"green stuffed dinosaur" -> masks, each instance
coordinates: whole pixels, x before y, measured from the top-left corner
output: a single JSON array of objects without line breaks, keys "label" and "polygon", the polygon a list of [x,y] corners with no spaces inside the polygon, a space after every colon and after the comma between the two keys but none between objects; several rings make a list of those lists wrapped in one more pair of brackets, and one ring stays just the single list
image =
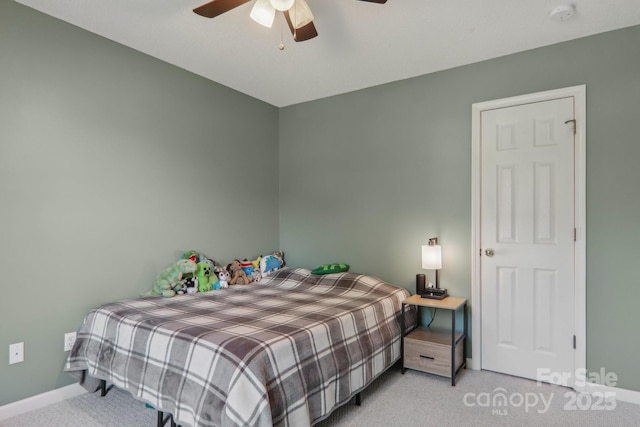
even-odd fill
[{"label": "green stuffed dinosaur", "polygon": [[173,265],[159,273],[151,290],[141,295],[144,296],[161,295],[165,297],[172,297],[176,295],[175,287],[181,286],[181,281],[184,274],[196,272],[198,267],[196,263],[188,259],[181,259]]}]

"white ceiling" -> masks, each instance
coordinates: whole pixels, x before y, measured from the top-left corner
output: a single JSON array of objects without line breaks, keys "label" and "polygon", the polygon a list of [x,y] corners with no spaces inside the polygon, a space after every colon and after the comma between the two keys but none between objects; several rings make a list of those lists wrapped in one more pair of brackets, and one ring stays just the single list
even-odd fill
[{"label": "white ceiling", "polygon": [[[640,24],[640,0],[389,0],[383,5],[354,0],[307,0],[314,14],[319,37],[304,42],[295,43],[280,13],[272,29],[266,29],[248,18],[253,1],[212,19],[197,15],[191,11],[208,0],[15,0],[20,3],[200,75],[276,106],[281,107],[360,89],[607,31]],[[575,16],[563,22],[550,19],[549,14],[556,6],[575,5]],[[282,37],[285,50],[277,49]]]}]

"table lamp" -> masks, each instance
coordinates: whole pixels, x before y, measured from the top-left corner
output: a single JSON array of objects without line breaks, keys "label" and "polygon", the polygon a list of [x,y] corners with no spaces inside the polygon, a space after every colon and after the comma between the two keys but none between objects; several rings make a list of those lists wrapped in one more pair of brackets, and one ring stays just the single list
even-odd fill
[{"label": "table lamp", "polygon": [[422,246],[422,269],[435,270],[435,288],[430,286],[422,293],[422,298],[443,299],[448,295],[446,289],[439,289],[439,271],[442,267],[442,254],[441,247],[438,243],[438,237],[429,238],[428,244]]}]

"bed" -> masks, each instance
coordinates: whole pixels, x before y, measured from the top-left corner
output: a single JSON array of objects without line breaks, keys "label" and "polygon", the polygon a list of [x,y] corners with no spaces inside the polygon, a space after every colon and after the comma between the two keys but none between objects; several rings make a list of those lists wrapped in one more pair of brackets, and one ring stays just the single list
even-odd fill
[{"label": "bed", "polygon": [[[410,295],[408,291],[389,284],[376,277],[347,272],[319,276],[305,269],[286,267],[256,284],[232,286],[228,289],[169,298],[151,297],[118,301],[94,309],[86,315],[64,369],[82,380],[106,380],[159,410],[172,414],[175,422],[184,426],[310,426],[325,418],[337,407],[346,403],[399,359],[401,334],[401,302]],[[416,311],[408,311],[404,325],[410,330],[416,323]]]}]

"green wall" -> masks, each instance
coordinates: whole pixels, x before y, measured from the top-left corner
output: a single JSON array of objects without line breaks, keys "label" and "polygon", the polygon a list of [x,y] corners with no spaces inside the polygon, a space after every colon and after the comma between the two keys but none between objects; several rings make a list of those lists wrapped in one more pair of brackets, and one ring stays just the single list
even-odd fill
[{"label": "green wall", "polygon": [[618,387],[640,391],[640,376],[635,355],[640,353],[637,324],[640,295],[640,276],[634,266],[640,256],[640,226],[637,220],[640,209],[640,150],[638,123],[640,108],[640,26],[564,43],[290,107],[280,109],[280,241],[289,263],[310,267],[326,262],[346,262],[356,271],[371,273],[415,291],[415,273],[421,273],[420,248],[430,236],[439,236],[443,249],[443,268],[439,280],[452,294],[471,298],[471,107],[473,103],[582,84],[587,86],[587,369],[597,371],[602,367],[619,375]]},{"label": "green wall", "polygon": [[[0,263],[3,272],[0,312],[0,405],[73,383],[74,379],[61,371],[67,353],[63,352],[63,333],[78,329],[86,311],[101,303],[138,295],[152,286],[156,273],[174,262],[183,250],[196,249],[225,264],[236,257],[252,257],[278,249],[278,109],[267,104],[10,1],[1,0],[0,9]],[[25,342],[25,363],[8,365],[9,343]]]},{"label": "green wall", "polygon": [[[286,108],[276,108],[12,2],[0,0],[0,257],[3,274],[0,310],[0,405],[70,384],[74,379],[61,372],[66,354],[62,351],[63,333],[76,329],[87,311],[98,304],[135,295],[149,288],[157,272],[174,261],[182,250],[195,248],[222,262],[283,248],[288,264],[312,267],[324,262],[345,261],[355,270],[374,274],[413,291],[416,272],[421,273],[419,247],[434,235],[441,239],[445,264],[440,281],[453,294],[470,297],[471,147],[471,103],[581,84],[587,84],[587,366],[594,371],[602,367],[619,375],[619,387],[640,391],[640,374],[633,359],[640,351],[635,325],[640,297],[639,276],[631,266],[640,256],[640,229],[635,220],[640,209],[640,148],[635,127],[640,106],[640,26],[617,31]],[[9,366],[7,347],[18,341],[25,341],[26,362]]]}]

